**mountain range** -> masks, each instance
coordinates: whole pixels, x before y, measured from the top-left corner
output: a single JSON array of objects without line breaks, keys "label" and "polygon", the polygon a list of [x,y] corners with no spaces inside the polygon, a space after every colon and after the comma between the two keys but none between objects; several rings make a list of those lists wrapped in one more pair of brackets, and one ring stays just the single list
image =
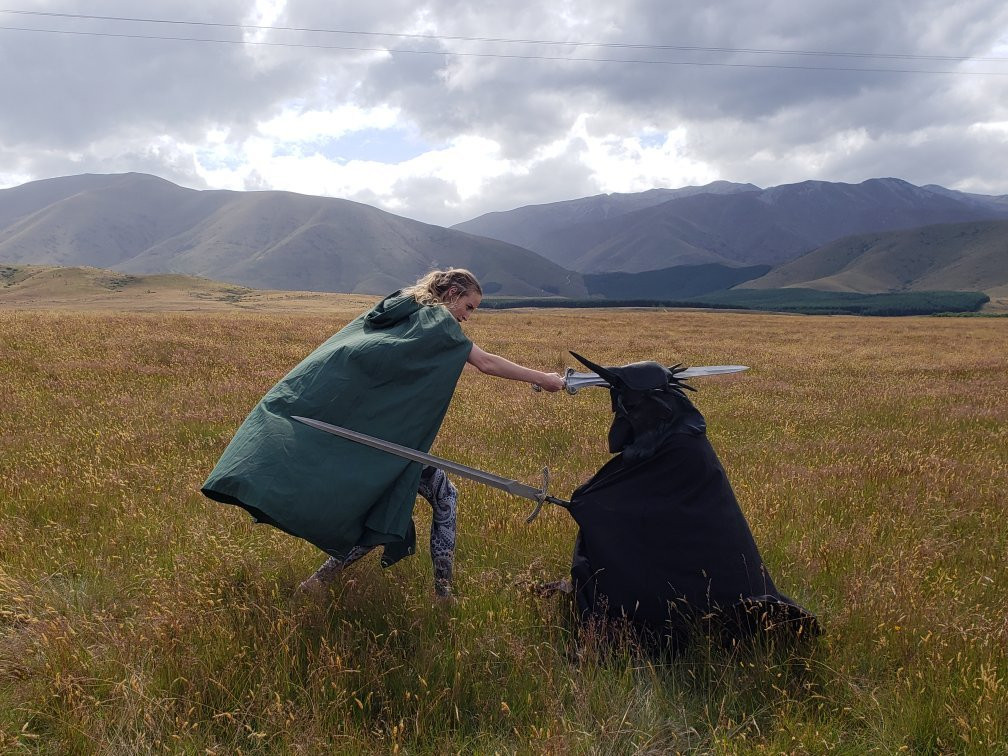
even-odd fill
[{"label": "mountain range", "polygon": [[785,263],[839,238],[863,233],[908,229],[932,224],[1008,219],[1008,197],[987,197],[962,193],[938,187],[918,187],[898,179],[871,179],[858,185],[812,181],[761,189],[750,184],[715,183],[709,187],[687,187],[674,196],[660,192],[646,192],[639,195],[605,195],[488,214],[452,227],[521,245],[565,267],[582,272],[639,272],[686,264],[718,263],[731,266]]},{"label": "mountain range", "polygon": [[511,244],[411,220],[362,204],[345,200],[283,192],[200,191],[183,188],[155,176],[132,174],[84,175],[38,181],[0,191],[0,261],[16,264],[105,267],[127,273],[181,273],[259,288],[380,294],[402,287],[436,266],[469,267],[480,279],[487,294],[503,292],[525,296],[577,296],[586,294],[582,278],[530,251]]},{"label": "mountain range", "polygon": [[487,295],[628,298],[686,297],[729,288],[808,288],[839,292],[880,292],[943,289],[1001,293],[1008,282],[1008,197],[968,194],[936,186],[919,187],[895,178],[870,179],[858,185],[812,181],[766,188],[729,182],[628,194],[601,195],[492,213],[445,229],[346,200],[274,191],[242,192],[186,189],[154,176],[134,173],[53,178],[0,190],[0,261],[15,265],[95,266],[130,273],[182,273],[256,288],[382,294],[409,283],[432,267],[467,266],[481,279]]}]

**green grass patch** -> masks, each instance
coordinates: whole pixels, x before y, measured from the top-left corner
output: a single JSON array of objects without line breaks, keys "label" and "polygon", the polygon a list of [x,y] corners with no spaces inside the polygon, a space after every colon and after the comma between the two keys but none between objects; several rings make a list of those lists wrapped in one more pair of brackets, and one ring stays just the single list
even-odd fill
[{"label": "green grass patch", "polygon": [[[826,634],[810,646],[719,649],[701,643],[679,659],[649,659],[628,643],[603,646],[589,634],[577,638],[569,603],[537,595],[534,586],[567,574],[576,529],[568,514],[554,507],[526,526],[528,502],[461,480],[455,605],[436,602],[426,542],[431,510],[421,500],[416,508],[419,553],[385,571],[370,557],[345,574],[325,602],[302,600],[293,589],[325,559],[318,549],[200,496],[197,490],[247,411],[277,379],[346,320],[332,315],[0,312],[0,386],[5,402],[0,429],[0,751],[15,753],[717,753],[999,753],[1008,741],[1008,609],[1004,491],[1008,489],[1008,331],[995,319],[792,317],[767,314],[561,309],[483,313],[465,325],[477,344],[522,363],[558,371],[571,364],[569,348],[607,365],[652,358],[665,363],[750,365],[746,373],[698,381],[696,398],[776,585],[818,614]],[[543,465],[551,467],[554,494],[565,497],[605,462],[610,397],[603,389],[551,396],[466,371],[435,446],[435,453],[534,484]]]}]

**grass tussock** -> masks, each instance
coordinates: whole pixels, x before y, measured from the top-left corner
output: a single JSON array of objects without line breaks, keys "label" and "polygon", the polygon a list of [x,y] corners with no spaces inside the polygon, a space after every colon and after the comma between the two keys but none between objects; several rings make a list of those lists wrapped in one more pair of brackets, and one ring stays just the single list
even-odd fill
[{"label": "grass tussock", "polygon": [[[819,614],[827,635],[808,647],[723,650],[700,644],[678,660],[652,661],[626,643],[606,647],[586,633],[576,660],[570,610],[561,599],[540,598],[530,587],[567,571],[576,527],[564,511],[548,510],[530,527],[522,522],[529,503],[461,481],[456,605],[436,603],[426,550],[384,572],[371,557],[348,572],[325,603],[300,599],[293,589],[323,558],[312,546],[252,522],[243,512],[202,499],[197,489],[244,415],[273,382],[347,320],[347,313],[59,313],[0,311],[0,698],[0,751],[54,753],[639,753],[1004,752],[1008,734],[1008,539],[1004,519],[1008,473],[1008,333],[1002,320],[808,318],[696,312],[511,311],[480,314],[467,327],[478,345],[521,362],[557,370],[573,364],[568,348],[606,365],[644,359],[691,364],[742,363],[752,367],[742,375],[698,380],[696,398],[777,585]],[[600,389],[550,396],[466,371],[434,453],[530,482],[549,464],[555,495],[566,496],[607,459],[608,396]],[[422,499],[416,511],[421,535],[430,522]]]}]

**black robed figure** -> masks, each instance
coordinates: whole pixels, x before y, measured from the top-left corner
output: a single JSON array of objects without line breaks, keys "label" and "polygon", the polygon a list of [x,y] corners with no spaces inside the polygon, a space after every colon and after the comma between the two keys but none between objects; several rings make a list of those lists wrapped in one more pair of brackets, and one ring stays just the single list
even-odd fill
[{"label": "black robed figure", "polygon": [[706,421],[683,391],[688,387],[674,376],[680,368],[668,368],[656,362],[641,362],[619,367],[601,367],[573,353],[576,358],[609,382],[614,418],[608,435],[609,451],[617,454],[573,494],[569,511],[580,527],[571,567],[576,601],[583,620],[624,618],[645,635],[679,644],[701,625],[736,639],[764,631],[814,635],[820,631],[815,617],[778,590],[763,561],[726,474],[706,435]]}]

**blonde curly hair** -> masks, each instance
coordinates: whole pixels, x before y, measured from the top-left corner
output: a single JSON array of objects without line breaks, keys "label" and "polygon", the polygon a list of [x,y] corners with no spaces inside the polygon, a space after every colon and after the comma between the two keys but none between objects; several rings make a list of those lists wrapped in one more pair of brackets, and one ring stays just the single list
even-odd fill
[{"label": "blonde curly hair", "polygon": [[469,270],[458,268],[453,268],[444,270],[434,270],[421,277],[414,285],[403,289],[403,294],[413,295],[419,304],[430,306],[437,305],[451,304],[461,297],[474,291],[482,297],[483,291],[476,277]]}]

